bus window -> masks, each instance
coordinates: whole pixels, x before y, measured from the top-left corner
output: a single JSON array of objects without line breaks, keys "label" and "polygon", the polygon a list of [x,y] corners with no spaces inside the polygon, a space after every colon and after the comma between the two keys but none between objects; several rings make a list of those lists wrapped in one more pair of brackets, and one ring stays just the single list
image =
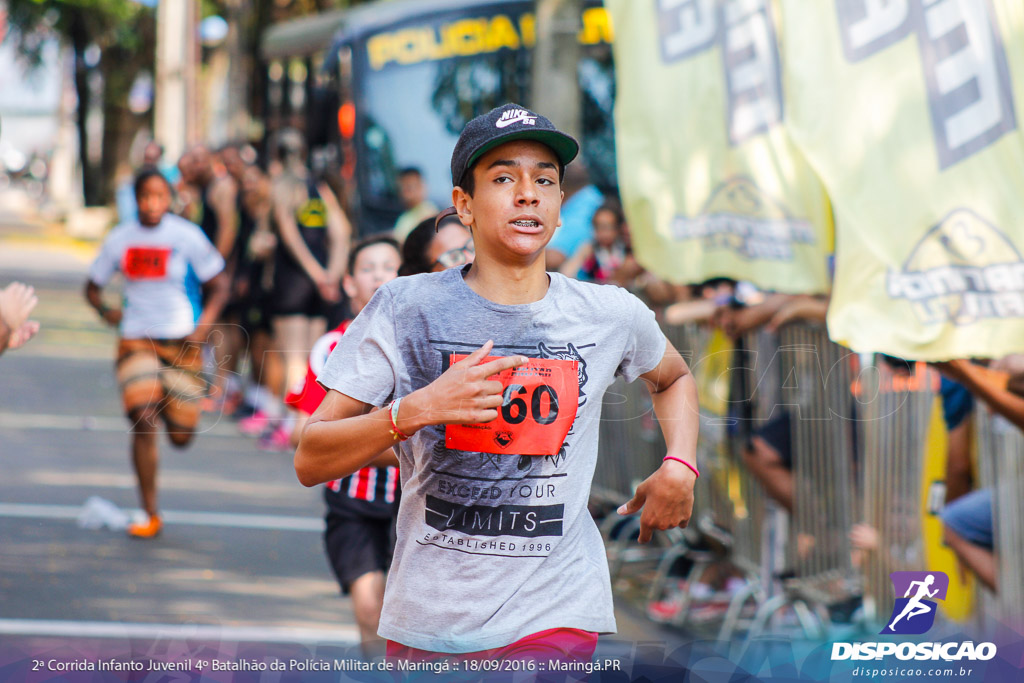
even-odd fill
[{"label": "bus window", "polygon": [[614,191],[617,187],[615,139],[613,112],[615,97],[614,71],[610,48],[587,49],[577,68],[582,100],[581,156],[588,169],[591,181],[605,192]]},{"label": "bus window", "polygon": [[[333,116],[332,140],[339,143],[342,176],[350,180],[346,191],[358,213],[357,223],[362,234],[391,229],[402,208],[397,195],[397,172],[412,166],[422,171],[431,201],[440,208],[451,204],[450,156],[462,127],[472,118],[509,101],[530,106],[532,53],[537,34],[532,2],[521,0],[475,0],[463,8],[428,0],[392,3],[385,22],[383,6],[367,5],[347,12],[344,30],[330,50],[340,107],[347,107],[345,117]],[[612,113],[615,93],[611,47],[612,29],[607,11],[595,0],[586,0],[579,39],[584,49],[578,70],[582,109],[582,162],[587,166],[593,182],[606,192],[616,187],[614,131]],[[340,134],[338,127],[343,118],[349,131],[354,120],[354,137]]]},{"label": "bus window", "polygon": [[458,135],[468,120],[507,101],[522,101],[526,98],[529,72],[526,53],[504,52],[471,59],[452,59],[384,69],[363,80],[361,113],[362,117],[360,171],[365,184],[361,187],[362,201],[380,205],[396,205],[395,185],[397,170],[406,167],[417,167],[422,171],[433,202],[439,206],[450,205],[451,184],[449,162]]}]

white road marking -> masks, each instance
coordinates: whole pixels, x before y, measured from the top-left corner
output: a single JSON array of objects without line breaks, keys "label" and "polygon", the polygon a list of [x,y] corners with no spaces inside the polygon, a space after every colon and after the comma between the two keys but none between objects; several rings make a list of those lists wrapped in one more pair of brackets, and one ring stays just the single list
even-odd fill
[{"label": "white road marking", "polygon": [[0,634],[64,637],[103,638],[144,638],[166,640],[297,643],[310,644],[330,643],[355,646],[359,641],[358,627],[350,625],[340,625],[322,629],[260,626],[226,626],[202,624],[164,624],[82,621],[18,619],[0,619]]},{"label": "white road marking", "polygon": [[[293,499],[297,496],[308,495],[308,491],[288,474],[286,480],[255,481],[231,479],[229,474],[216,475],[167,469],[169,470],[161,474],[159,487],[163,491],[181,491],[196,493],[204,492],[252,498],[284,497]],[[17,472],[9,478],[13,482],[50,487],[68,487],[80,490],[86,488],[133,490],[137,487],[137,479],[131,473],[58,471],[36,469]]]},{"label": "white road marking", "polygon": [[[292,516],[182,511],[167,510],[162,512],[164,522],[172,525],[176,524],[198,526],[291,531],[321,532],[325,529],[323,519]],[[83,509],[79,506],[4,503],[0,503],[0,517],[76,520]],[[138,510],[125,510],[131,515],[137,514]]]},{"label": "white road marking", "polygon": [[[116,432],[129,433],[130,425],[126,417],[41,414],[37,413],[22,413],[0,412],[0,429]],[[241,435],[230,421],[224,420],[208,426],[200,425],[196,435],[240,438]]]}]

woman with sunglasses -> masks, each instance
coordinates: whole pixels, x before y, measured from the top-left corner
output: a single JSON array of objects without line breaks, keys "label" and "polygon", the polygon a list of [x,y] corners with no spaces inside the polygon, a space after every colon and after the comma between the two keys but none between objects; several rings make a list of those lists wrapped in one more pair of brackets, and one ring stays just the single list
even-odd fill
[{"label": "woman with sunglasses", "polygon": [[422,273],[442,271],[449,268],[458,267],[472,262],[475,255],[471,233],[459,220],[458,215],[450,215],[440,219],[435,230],[435,218],[426,219],[417,225],[405,240],[402,251],[403,263],[398,275],[410,275]]}]

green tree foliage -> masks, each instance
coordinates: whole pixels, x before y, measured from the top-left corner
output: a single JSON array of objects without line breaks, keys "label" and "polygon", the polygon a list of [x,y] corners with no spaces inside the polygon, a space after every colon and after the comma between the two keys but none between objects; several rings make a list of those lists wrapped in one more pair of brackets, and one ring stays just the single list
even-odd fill
[{"label": "green tree foliage", "polygon": [[[146,119],[129,112],[127,105],[128,92],[141,71],[154,71],[155,10],[133,0],[6,0],[9,23],[20,53],[28,64],[39,64],[44,38],[57,35],[73,54],[75,88],[78,99],[76,119],[82,156],[83,190],[87,204],[103,203],[112,197],[114,171],[119,161],[125,160],[132,138]],[[88,159],[84,151],[90,147],[86,119],[93,102],[93,94],[89,86],[91,70],[86,61],[86,52],[92,45],[100,50],[99,64],[94,67],[102,77],[102,107],[104,115],[104,129],[102,137],[102,154],[98,167]]]}]

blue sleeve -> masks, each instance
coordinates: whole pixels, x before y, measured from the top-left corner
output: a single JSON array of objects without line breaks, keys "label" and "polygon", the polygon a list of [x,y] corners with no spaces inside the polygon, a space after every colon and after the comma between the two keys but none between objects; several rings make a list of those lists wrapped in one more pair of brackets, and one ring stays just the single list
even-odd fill
[{"label": "blue sleeve", "polygon": [[943,412],[943,417],[948,431],[951,431],[961,424],[970,415],[974,408],[974,399],[972,394],[962,385],[943,376],[941,380],[940,390]]}]

